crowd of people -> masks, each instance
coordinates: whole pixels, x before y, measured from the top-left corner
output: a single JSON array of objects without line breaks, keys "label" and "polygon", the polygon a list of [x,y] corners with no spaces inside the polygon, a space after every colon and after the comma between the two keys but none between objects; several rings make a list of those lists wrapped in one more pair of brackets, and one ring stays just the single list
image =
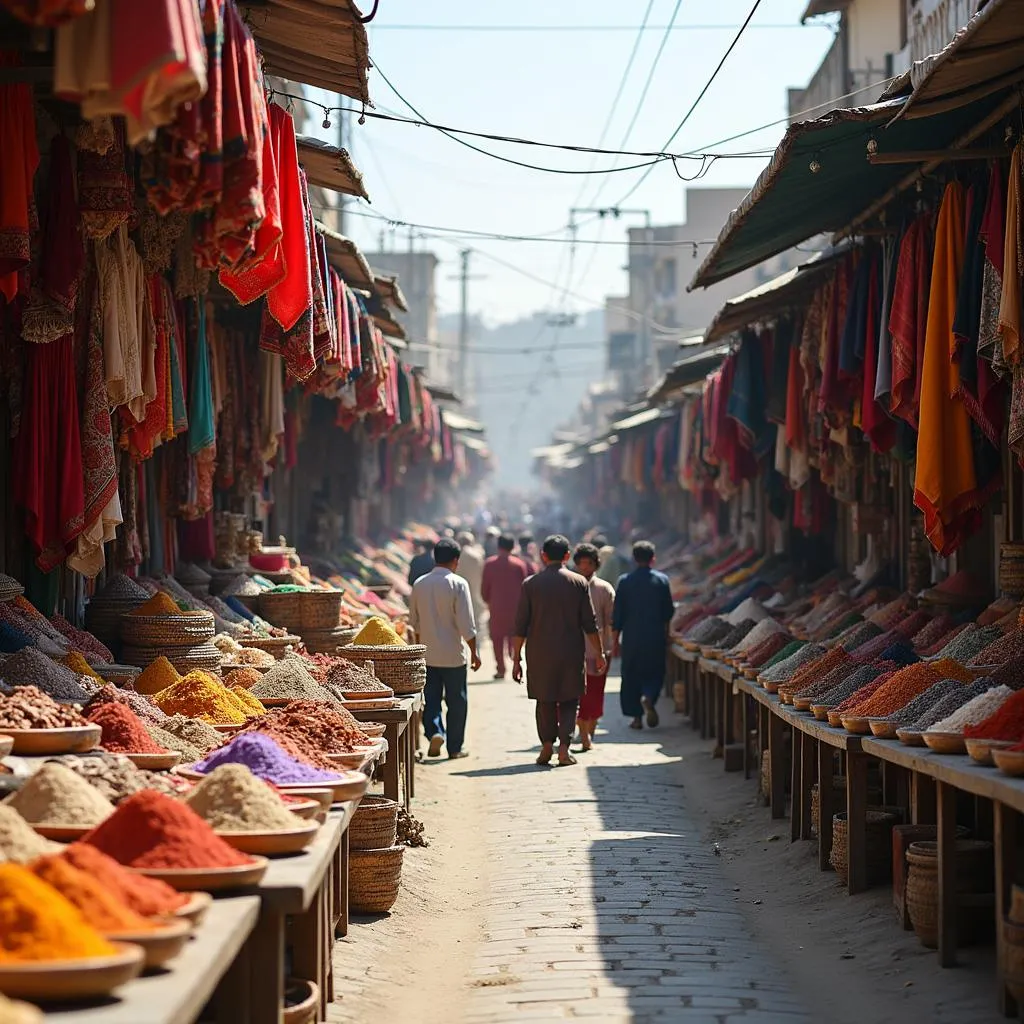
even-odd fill
[{"label": "crowd of people", "polygon": [[674,611],[669,579],[655,568],[656,552],[652,542],[635,541],[629,560],[595,530],[574,547],[564,534],[551,533],[538,547],[532,534],[487,526],[480,541],[473,530],[447,526],[438,539],[423,540],[409,568],[411,626],[426,649],[427,674],[424,721],[429,757],[439,757],[444,747],[452,760],[468,756],[464,745],[468,710],[468,674],[481,668],[480,647],[486,636],[493,648],[497,679],[526,683],[528,697],[535,701],[540,766],[556,761],[560,767],[577,763],[571,748],[575,736],[581,752],[590,751],[604,708],[605,685],[612,660],[621,659],[620,707],[633,729],[659,725],[657,704],[664,685],[669,627]]}]

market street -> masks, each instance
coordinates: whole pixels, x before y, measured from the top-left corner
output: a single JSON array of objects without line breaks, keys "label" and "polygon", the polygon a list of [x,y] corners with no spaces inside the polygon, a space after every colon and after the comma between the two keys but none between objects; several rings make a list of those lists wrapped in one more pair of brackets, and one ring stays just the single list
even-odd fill
[{"label": "market street", "polygon": [[[574,768],[537,768],[532,703],[512,681],[470,685],[470,760],[426,764],[420,774],[423,788],[440,798],[441,816],[420,815],[431,822],[432,841],[458,807],[479,817],[470,833],[483,848],[488,881],[479,894],[479,929],[448,951],[445,1002],[425,1011],[420,1020],[472,1024],[585,1017],[604,1020],[793,1021],[809,1019],[768,952],[758,947],[745,920],[742,896],[727,879],[713,841],[703,838],[682,803],[683,764],[663,754],[658,739],[682,728],[663,699],[664,728],[632,733],[618,715],[618,680],[610,680],[605,721],[609,731]],[[374,997],[395,999],[386,971],[375,968],[369,1007],[343,998],[333,1009],[332,1021],[354,1020],[372,1007]],[[474,909],[455,897],[442,916],[422,922],[419,942],[444,944],[451,914],[470,915]],[[343,992],[359,991],[360,979],[342,943],[335,958]],[[391,923],[402,920],[410,904],[404,891]],[[425,851],[409,850],[405,862],[410,869]],[[458,887],[464,874],[452,870],[445,884]],[[361,944],[363,926],[356,922],[352,933]]]}]

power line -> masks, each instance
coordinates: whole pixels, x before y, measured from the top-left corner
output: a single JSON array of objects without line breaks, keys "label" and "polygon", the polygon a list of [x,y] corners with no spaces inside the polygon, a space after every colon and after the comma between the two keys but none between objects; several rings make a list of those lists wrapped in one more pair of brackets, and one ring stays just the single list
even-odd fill
[{"label": "power line", "polygon": [[[505,32],[602,32],[659,31],[667,29],[673,31],[728,31],[735,28],[735,24],[707,23],[685,23],[672,25],[628,25],[624,24],[590,25],[510,24],[374,24],[374,31],[388,30],[401,31],[454,31]],[[751,30],[778,30],[797,31],[809,28],[825,28],[833,31],[833,25],[828,22],[809,22],[805,24],[785,23],[760,23],[749,26]]]}]

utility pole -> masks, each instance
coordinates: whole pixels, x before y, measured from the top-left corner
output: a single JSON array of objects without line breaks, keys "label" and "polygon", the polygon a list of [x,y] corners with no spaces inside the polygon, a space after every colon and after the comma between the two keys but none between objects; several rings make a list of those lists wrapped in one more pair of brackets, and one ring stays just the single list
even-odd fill
[{"label": "utility pole", "polygon": [[457,393],[463,402],[467,401],[469,378],[469,322],[468,289],[469,281],[482,279],[470,274],[470,265],[471,249],[462,249],[460,253],[460,273],[455,279],[460,281],[460,314],[458,344],[459,365],[457,371]]}]

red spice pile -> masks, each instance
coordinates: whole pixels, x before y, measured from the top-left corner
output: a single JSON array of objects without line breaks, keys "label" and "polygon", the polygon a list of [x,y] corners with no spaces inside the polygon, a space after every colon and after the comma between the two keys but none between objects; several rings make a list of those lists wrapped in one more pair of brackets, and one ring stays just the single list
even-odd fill
[{"label": "red spice pile", "polygon": [[317,701],[293,701],[281,709],[274,709],[252,721],[242,732],[257,731],[272,738],[289,753],[307,763],[321,768],[337,770],[338,765],[324,755],[331,753],[347,752],[358,746],[364,746],[372,742],[361,730],[358,723],[345,708],[334,708]]},{"label": "red spice pile", "polygon": [[86,714],[87,720],[102,727],[101,745],[112,753],[149,753],[153,754],[166,753],[166,749],[153,741],[140,718],[128,706],[115,702],[110,702],[91,706]]},{"label": "red spice pile", "polygon": [[969,725],[964,728],[964,738],[987,739],[1005,741],[1018,741],[1024,738],[1024,691],[1017,691],[1002,704],[992,715],[975,725]]},{"label": "red spice pile", "polygon": [[147,917],[169,915],[187,903],[190,897],[178,892],[164,882],[129,871],[95,847],[84,842],[74,842],[57,855],[99,882],[110,892],[137,913]]},{"label": "red spice pile", "polygon": [[251,863],[250,857],[236,850],[219,837],[210,826],[183,802],[150,790],[142,790],[121,803],[113,814],[85,836],[83,840],[123,865],[136,868],[164,869],[185,868],[213,868],[239,866]]}]

